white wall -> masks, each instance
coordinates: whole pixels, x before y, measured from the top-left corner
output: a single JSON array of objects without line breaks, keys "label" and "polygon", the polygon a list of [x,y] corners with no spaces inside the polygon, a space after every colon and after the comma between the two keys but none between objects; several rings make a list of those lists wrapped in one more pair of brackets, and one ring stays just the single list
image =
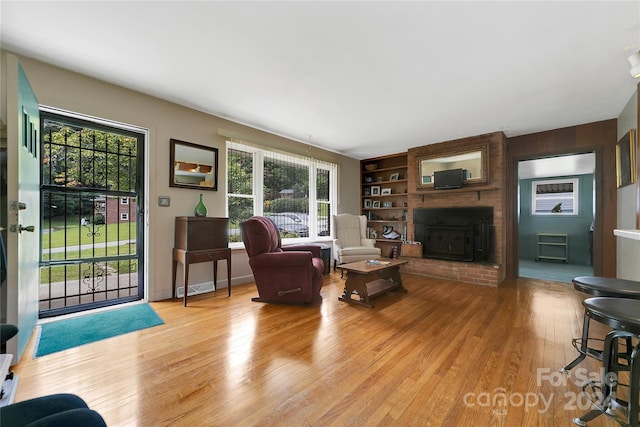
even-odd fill
[{"label": "white wall", "polygon": [[[636,280],[640,281],[640,269],[637,264],[640,262],[640,240],[635,240],[627,238],[617,237],[617,277],[630,280]],[[637,182],[632,185],[628,185],[617,190],[617,229],[636,229],[636,224],[637,188],[640,183]],[[638,129],[637,119],[638,115],[638,95],[637,90],[628,102],[618,119],[618,128],[617,132],[619,141],[630,129]]]},{"label": "white wall", "polygon": [[[92,116],[142,127],[149,130],[148,173],[147,179],[149,184],[148,233],[149,248],[145,258],[149,266],[148,283],[148,295],[150,300],[166,299],[171,297],[172,250],[174,242],[174,217],[192,215],[200,193],[196,190],[169,187],[169,140],[172,138],[218,148],[220,153],[219,186],[217,192],[204,192],[204,201],[208,208],[210,216],[225,216],[226,161],[225,148],[225,138],[218,134],[221,129],[266,146],[339,164],[339,184],[337,212],[359,213],[359,160],[274,135],[117,86],[70,71],[55,67],[23,56],[17,55],[23,66],[40,104]],[[252,280],[245,250],[238,250],[232,254],[232,284],[240,283]],[[211,266],[206,264],[196,265],[191,270],[190,283],[211,282]],[[158,207],[157,200],[160,195],[171,197],[171,207]],[[226,269],[220,264],[219,278],[226,278]],[[226,280],[220,280],[223,287]],[[179,287],[182,281],[178,278]]]}]

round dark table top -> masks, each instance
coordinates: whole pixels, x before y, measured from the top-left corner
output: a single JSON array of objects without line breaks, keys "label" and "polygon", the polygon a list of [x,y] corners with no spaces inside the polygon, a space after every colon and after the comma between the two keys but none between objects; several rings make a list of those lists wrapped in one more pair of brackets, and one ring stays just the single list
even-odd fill
[{"label": "round dark table top", "polygon": [[602,277],[592,276],[575,277],[572,281],[575,289],[581,292],[600,297],[608,297],[627,298],[640,299],[640,282],[636,281],[622,279]]},{"label": "round dark table top", "polygon": [[586,298],[582,303],[586,310],[593,319],[601,323],[608,325],[614,329],[627,331],[636,334],[640,334],[640,300],[636,299],[603,297]]}]

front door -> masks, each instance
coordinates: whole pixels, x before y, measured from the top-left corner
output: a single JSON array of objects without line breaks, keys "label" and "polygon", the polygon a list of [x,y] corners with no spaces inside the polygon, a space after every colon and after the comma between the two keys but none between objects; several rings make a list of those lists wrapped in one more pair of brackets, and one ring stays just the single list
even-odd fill
[{"label": "front door", "polygon": [[66,114],[44,107],[41,111],[42,155],[41,186],[41,233],[42,251],[40,285],[40,317],[50,317],[144,299],[143,273],[144,257],[144,192],[143,167],[145,135],[136,129],[110,122],[94,120],[71,113]]},{"label": "front door", "polygon": [[38,228],[40,212],[39,191],[39,160],[40,156],[39,105],[23,69],[15,56],[6,53],[4,59],[6,87],[7,165],[7,223],[8,227],[7,240],[7,297],[3,307],[6,311],[6,322],[17,325],[19,330],[18,336],[7,343],[7,352],[15,355],[15,362],[19,361],[36,325],[38,318],[39,255],[40,251],[39,232]]}]

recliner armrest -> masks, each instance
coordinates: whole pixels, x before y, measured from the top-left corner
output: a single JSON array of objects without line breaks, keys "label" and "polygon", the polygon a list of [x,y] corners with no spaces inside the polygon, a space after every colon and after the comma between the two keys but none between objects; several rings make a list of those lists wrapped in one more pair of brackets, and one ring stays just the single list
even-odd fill
[{"label": "recliner armrest", "polygon": [[289,252],[275,252],[259,254],[250,258],[250,263],[252,267],[267,268],[277,268],[277,269],[289,267],[294,267],[307,266],[311,268],[312,253],[308,251],[291,251]]},{"label": "recliner armrest", "polygon": [[314,258],[321,258],[321,249],[319,245],[307,244],[296,244],[292,245],[282,246],[281,249],[286,252],[297,251],[307,251],[312,253]]}]

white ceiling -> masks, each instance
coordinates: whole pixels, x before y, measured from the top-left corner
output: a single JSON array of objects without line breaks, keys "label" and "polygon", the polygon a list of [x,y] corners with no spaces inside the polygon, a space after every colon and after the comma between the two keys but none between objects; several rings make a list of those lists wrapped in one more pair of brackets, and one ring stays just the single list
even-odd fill
[{"label": "white ceiling", "polygon": [[311,1],[281,2],[164,1],[120,2],[0,1],[0,40],[2,48],[202,111],[360,159],[403,151],[408,148],[501,130],[514,136],[617,117],[636,89],[627,57],[640,49],[640,1],[457,2]]}]

